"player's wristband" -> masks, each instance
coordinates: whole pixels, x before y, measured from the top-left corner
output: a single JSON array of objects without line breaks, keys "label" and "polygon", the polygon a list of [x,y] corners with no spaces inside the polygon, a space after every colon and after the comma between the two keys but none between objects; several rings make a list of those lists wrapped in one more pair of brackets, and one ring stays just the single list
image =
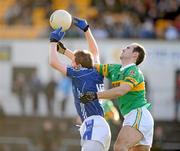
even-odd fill
[{"label": "player's wristband", "polygon": [[63,43],[59,41],[57,44],[57,51],[62,54],[64,54],[67,48],[63,45]]},{"label": "player's wristband", "polygon": [[89,25],[88,25],[84,28],[84,32],[85,32],[89,29]]},{"label": "player's wristband", "polygon": [[51,37],[50,42],[58,42],[56,39],[52,38]]}]

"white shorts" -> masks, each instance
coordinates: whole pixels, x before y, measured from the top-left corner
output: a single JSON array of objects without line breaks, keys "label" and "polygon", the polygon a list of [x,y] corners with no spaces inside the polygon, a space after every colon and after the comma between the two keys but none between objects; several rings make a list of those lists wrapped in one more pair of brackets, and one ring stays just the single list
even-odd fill
[{"label": "white shorts", "polygon": [[91,140],[88,140],[84,141],[81,151],[105,151],[105,149],[102,143],[98,141]]},{"label": "white shorts", "polygon": [[138,144],[145,145],[149,145],[151,148],[153,139],[154,124],[154,121],[151,114],[146,107],[140,107],[142,108],[135,109],[130,112],[124,116],[124,120],[123,125],[124,126],[126,125],[131,126],[137,129],[142,133],[144,137],[143,138]]},{"label": "white shorts", "polygon": [[83,146],[83,143],[87,140],[92,140],[97,141],[101,143],[102,143],[103,147],[104,147],[104,151],[108,151],[109,147],[110,147],[111,137],[111,133],[110,128],[108,124],[104,118],[100,116],[96,115],[92,115],[94,116],[91,116],[86,119],[85,119],[80,128],[81,142],[81,146]]}]

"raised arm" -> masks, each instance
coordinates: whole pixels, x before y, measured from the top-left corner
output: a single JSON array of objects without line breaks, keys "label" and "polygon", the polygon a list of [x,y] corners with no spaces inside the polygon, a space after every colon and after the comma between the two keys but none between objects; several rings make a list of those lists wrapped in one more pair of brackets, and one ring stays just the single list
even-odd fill
[{"label": "raised arm", "polygon": [[60,72],[65,75],[66,75],[67,71],[67,69],[66,65],[60,62],[59,62],[58,58],[57,45],[58,41],[63,39],[63,38],[65,34],[64,32],[61,32],[61,28],[59,29],[58,29],[54,31],[50,34],[50,40],[49,55],[49,63],[52,67]]},{"label": "raised arm", "polygon": [[95,39],[90,29],[90,27],[87,31],[86,33],[85,31],[85,36],[89,46],[89,49],[93,55],[95,63],[100,64],[99,54],[99,50]]},{"label": "raised arm", "polygon": [[56,42],[52,42],[50,43],[49,52],[49,63],[51,66],[52,67],[60,72],[65,75],[66,75],[67,71],[67,69],[66,65],[60,62],[59,63],[58,56],[57,47],[57,43]]},{"label": "raised arm", "polygon": [[93,56],[95,63],[99,63],[98,64],[100,63],[99,56],[99,52],[97,44],[95,39],[92,33],[91,32],[91,31],[88,24],[86,20],[74,17],[73,18],[73,24],[83,31],[84,31],[86,39],[88,43],[89,47],[89,49],[93,55]]}]

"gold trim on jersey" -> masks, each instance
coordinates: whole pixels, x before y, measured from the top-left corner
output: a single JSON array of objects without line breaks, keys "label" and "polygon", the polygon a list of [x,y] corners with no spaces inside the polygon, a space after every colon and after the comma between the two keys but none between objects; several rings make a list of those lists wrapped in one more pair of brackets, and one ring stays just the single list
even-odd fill
[{"label": "gold trim on jersey", "polygon": [[127,84],[132,88],[133,88],[133,84],[132,83],[121,80],[113,82],[112,81],[112,86],[115,87],[117,87],[121,85],[122,84]]},{"label": "gold trim on jersey", "polygon": [[137,129],[139,129],[139,127],[142,115],[142,109],[138,108],[137,111],[136,118],[134,124],[131,126]]},{"label": "gold trim on jersey", "polygon": [[103,67],[103,71],[102,72],[105,77],[108,75],[108,64],[104,64]]},{"label": "gold trim on jersey", "polygon": [[139,84],[138,83],[134,78],[130,77],[125,77],[124,81],[125,80],[129,80],[130,81],[135,85]]},{"label": "gold trim on jersey", "polygon": [[131,91],[140,91],[145,90],[145,82],[141,82],[141,83],[131,89]]},{"label": "gold trim on jersey", "polygon": [[132,83],[121,80],[113,82],[112,81],[112,86],[115,87],[117,87],[121,85],[122,84],[127,84],[132,88],[131,91],[140,91],[145,90],[145,82],[142,82],[136,86],[135,87]]},{"label": "gold trim on jersey", "polygon": [[95,67],[98,72],[100,71],[100,64],[95,64]]},{"label": "gold trim on jersey", "polygon": [[121,86],[120,85],[122,80],[118,81],[112,82],[112,86],[115,87]]},{"label": "gold trim on jersey", "polygon": [[128,84],[132,89],[134,86],[132,83],[124,81],[122,81],[121,84]]}]

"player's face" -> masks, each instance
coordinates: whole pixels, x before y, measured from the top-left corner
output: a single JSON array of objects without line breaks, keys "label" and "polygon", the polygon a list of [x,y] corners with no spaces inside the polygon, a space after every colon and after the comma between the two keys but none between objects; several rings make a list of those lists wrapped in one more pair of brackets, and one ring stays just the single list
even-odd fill
[{"label": "player's face", "polygon": [[72,65],[74,68],[78,67],[77,63],[75,61],[75,57],[73,57],[72,61]]},{"label": "player's face", "polygon": [[136,46],[132,44],[128,46],[122,50],[120,57],[121,61],[123,59],[131,59],[133,56],[133,51]]},{"label": "player's face", "polygon": [[75,61],[75,57],[73,57],[72,62],[72,66],[74,67],[78,66],[77,65]]}]

